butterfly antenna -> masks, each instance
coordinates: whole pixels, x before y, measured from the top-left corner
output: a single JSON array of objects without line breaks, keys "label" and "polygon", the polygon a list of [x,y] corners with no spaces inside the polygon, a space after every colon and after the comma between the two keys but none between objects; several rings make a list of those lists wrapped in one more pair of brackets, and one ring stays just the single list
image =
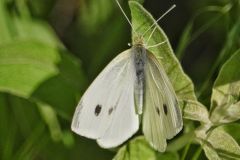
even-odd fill
[{"label": "butterfly antenna", "polygon": [[124,11],[120,4],[118,0],[115,0],[121,11],[128,22],[132,29],[134,33],[137,33],[133,27],[132,23],[131,22]]},{"label": "butterfly antenna", "polygon": [[142,36],[144,36],[151,28],[155,26],[154,30],[153,30],[154,32],[157,26],[158,22],[159,21],[164,17],[177,6],[175,4],[173,5],[161,16],[147,29],[143,34]]}]

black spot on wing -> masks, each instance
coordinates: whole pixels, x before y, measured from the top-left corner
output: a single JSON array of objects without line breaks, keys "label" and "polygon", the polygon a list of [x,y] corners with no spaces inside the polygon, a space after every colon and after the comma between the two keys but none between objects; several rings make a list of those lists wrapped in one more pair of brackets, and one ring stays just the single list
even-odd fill
[{"label": "black spot on wing", "polygon": [[157,113],[160,117],[160,110],[157,106],[156,109]]},{"label": "black spot on wing", "polygon": [[165,115],[167,115],[168,111],[167,109],[167,105],[165,104],[163,104],[163,107]]},{"label": "black spot on wing", "polygon": [[108,111],[108,115],[112,115],[110,114],[113,112],[114,108],[112,106]]},{"label": "black spot on wing", "polygon": [[98,104],[95,108],[95,114],[97,117],[100,113],[102,108],[102,106]]}]

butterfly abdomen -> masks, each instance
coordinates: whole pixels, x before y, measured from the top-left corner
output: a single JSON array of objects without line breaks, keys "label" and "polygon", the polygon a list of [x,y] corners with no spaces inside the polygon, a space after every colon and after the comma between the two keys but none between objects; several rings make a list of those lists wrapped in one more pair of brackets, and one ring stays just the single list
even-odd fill
[{"label": "butterfly abdomen", "polygon": [[134,90],[134,96],[136,109],[136,113],[138,114],[142,114],[143,103],[144,91],[145,76],[144,74],[145,70],[146,58],[146,49],[141,45],[137,45],[132,48],[132,50],[134,59],[135,75]]}]

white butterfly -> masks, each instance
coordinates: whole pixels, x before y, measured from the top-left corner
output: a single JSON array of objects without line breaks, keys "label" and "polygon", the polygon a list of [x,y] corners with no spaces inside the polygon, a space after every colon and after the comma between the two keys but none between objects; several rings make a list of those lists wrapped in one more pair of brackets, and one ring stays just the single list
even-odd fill
[{"label": "white butterfly", "polygon": [[131,48],[121,53],[108,64],[106,68],[101,72],[83,95],[76,109],[71,126],[72,130],[78,134],[92,139],[96,139],[99,145],[104,148],[112,148],[121,144],[131,137],[139,129],[140,119],[142,122],[143,132],[147,141],[149,142],[152,147],[161,152],[165,151],[167,143],[166,144],[166,139],[170,139],[176,135],[181,130],[183,125],[181,113],[175,92],[163,68],[157,59],[148,49],[140,35]]}]

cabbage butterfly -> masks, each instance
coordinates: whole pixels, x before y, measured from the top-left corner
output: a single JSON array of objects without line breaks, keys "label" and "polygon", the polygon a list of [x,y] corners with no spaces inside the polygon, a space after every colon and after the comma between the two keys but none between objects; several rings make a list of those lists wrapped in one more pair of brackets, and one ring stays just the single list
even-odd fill
[{"label": "cabbage butterfly", "polygon": [[[72,130],[78,134],[92,139],[96,139],[99,145],[104,148],[112,148],[121,144],[131,137],[139,129],[140,119],[142,122],[143,132],[147,141],[149,142],[152,147],[161,152],[165,151],[167,143],[166,144],[166,139],[170,139],[176,135],[181,130],[183,125],[181,112],[179,106],[175,92],[163,68],[157,59],[147,48],[158,46],[166,42],[159,43],[153,46],[148,46],[143,39],[143,35],[156,25],[158,21],[172,9],[176,6],[173,6],[163,15],[143,34],[138,36],[133,42],[133,46],[129,49],[121,53],[111,61],[101,73],[100,73],[87,90],[82,97],[75,111],[71,126]],[[130,25],[132,25],[128,18],[117,1],[116,1]],[[156,27],[155,27],[150,35],[149,39],[150,39]],[[133,28],[132,26],[133,31],[136,32]]]}]

